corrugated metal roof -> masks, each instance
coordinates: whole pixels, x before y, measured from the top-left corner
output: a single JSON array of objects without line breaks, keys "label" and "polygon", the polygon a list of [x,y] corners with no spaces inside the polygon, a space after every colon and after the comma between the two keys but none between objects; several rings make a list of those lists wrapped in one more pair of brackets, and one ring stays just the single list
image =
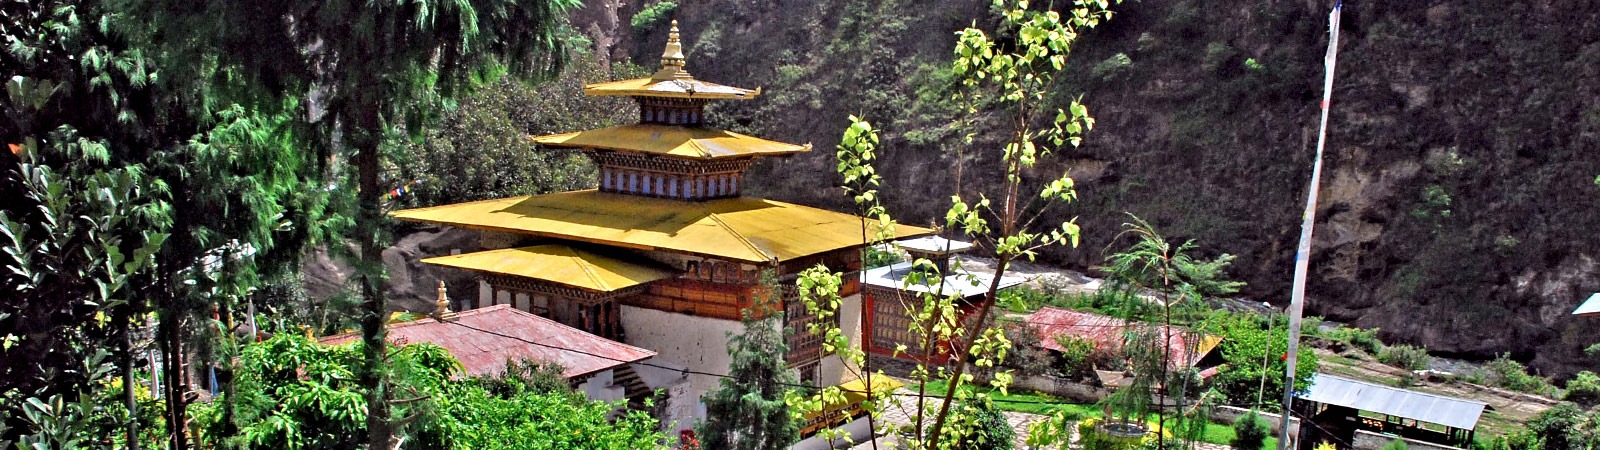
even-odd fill
[{"label": "corrugated metal roof", "polygon": [[591,96],[641,96],[712,99],[749,99],[758,96],[762,91],[717,84],[691,78],[683,79],[660,79],[656,77],[639,78],[589,84],[584,87],[585,94]]},{"label": "corrugated metal roof", "polygon": [[1462,429],[1474,429],[1483,411],[1488,405],[1484,403],[1407,390],[1349,379],[1317,372],[1312,377],[1307,392],[1296,397],[1304,400],[1400,417]]},{"label": "corrugated metal roof", "polygon": [[811,146],[778,142],[718,129],[658,124],[633,124],[542,136],[531,138],[534,142],[553,147],[595,149],[636,152],[671,156],[683,158],[706,159],[760,155],[770,156],[791,154],[809,151]]},{"label": "corrugated metal roof", "polygon": [[511,275],[542,280],[595,292],[609,292],[674,276],[671,270],[652,265],[626,261],[563,245],[551,244],[535,246],[495,250],[423,259],[424,263],[484,272]]},{"label": "corrugated metal roof", "polygon": [[[504,371],[506,361],[529,359],[561,364],[565,369],[563,376],[568,378],[592,373],[656,356],[655,352],[606,339],[530,313],[515,309],[508,304],[458,312],[454,321],[442,323],[430,318],[389,325],[387,335],[389,341],[398,344],[428,342],[447,349],[462,364],[466,374],[476,376],[496,375]],[[323,344],[336,345],[360,340],[360,334],[348,333],[320,339]],[[509,338],[476,330],[481,329],[518,338]],[[543,345],[530,344],[521,340],[533,341]],[[557,348],[578,350],[568,352]]]},{"label": "corrugated metal roof", "polygon": [[[863,245],[858,216],[775,201],[752,198],[734,198],[698,202],[651,198],[587,190],[542,195],[515,197],[399,211],[391,214],[397,219],[576,240],[630,248],[694,254],[755,263],[782,261]],[[901,224],[896,226],[894,239],[930,234],[933,230]]]},{"label": "corrugated metal roof", "polygon": [[1572,313],[1575,315],[1589,317],[1600,317],[1600,293],[1593,294]]},{"label": "corrugated metal roof", "polygon": [[[993,278],[991,274],[982,274],[956,268],[942,283],[933,285],[921,284],[906,285],[903,280],[914,268],[912,262],[903,262],[866,270],[862,272],[862,282],[871,285],[920,293],[934,293],[939,296],[958,295],[963,299],[986,294]],[[1026,281],[1020,277],[1002,277],[998,289],[1004,289],[1016,286]]]},{"label": "corrugated metal roof", "polygon": [[[1055,340],[1056,336],[1072,336],[1094,342],[1098,348],[1114,352],[1122,347],[1130,326],[1135,324],[1119,318],[1092,313],[1047,306],[1027,316],[1026,321],[1041,337],[1040,346],[1055,351],[1066,350]],[[1186,330],[1174,326],[1171,331],[1170,349],[1172,353],[1172,365],[1176,367],[1191,366],[1221,343],[1222,337],[1211,335],[1200,335],[1192,359],[1189,351],[1190,347]],[[1163,325],[1156,325],[1159,334],[1167,334],[1168,330]]]}]

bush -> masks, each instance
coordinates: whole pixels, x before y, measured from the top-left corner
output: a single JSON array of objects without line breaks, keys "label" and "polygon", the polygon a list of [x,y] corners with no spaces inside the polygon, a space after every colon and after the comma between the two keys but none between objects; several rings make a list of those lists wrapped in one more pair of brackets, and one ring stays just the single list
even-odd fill
[{"label": "bush", "polygon": [[1068,335],[1054,336],[1055,342],[1065,350],[1060,353],[1058,368],[1064,376],[1074,379],[1080,379],[1093,375],[1094,363],[1097,347],[1094,341],[1084,338]]},{"label": "bush", "polygon": [[635,30],[644,30],[661,22],[669,16],[678,7],[677,3],[670,1],[662,1],[644,7],[631,18],[630,23]]},{"label": "bush", "polygon": [[1005,367],[1016,369],[1020,375],[1042,375],[1050,372],[1053,356],[1050,351],[1040,346],[1040,337],[1036,330],[1019,320],[1003,319],[1002,328],[1006,336],[1014,345],[1010,354],[1002,363]]},{"label": "bush", "polygon": [[1500,387],[1521,392],[1545,395],[1553,391],[1553,387],[1543,378],[1529,374],[1522,364],[1509,358],[1509,354],[1501,354],[1487,365],[1487,369],[1491,372],[1494,384]]},{"label": "bush", "polygon": [[1407,446],[1403,440],[1398,439],[1394,439],[1387,444],[1382,447],[1381,450],[1406,450]]},{"label": "bush", "polygon": [[1431,359],[1427,353],[1426,349],[1407,345],[1396,345],[1383,348],[1378,355],[1378,360],[1385,364],[1411,370],[1422,370],[1428,368]]},{"label": "bush", "polygon": [[1585,405],[1594,405],[1600,402],[1600,377],[1593,372],[1589,371],[1582,371],[1572,380],[1568,382],[1564,399],[1573,402]]},{"label": "bush", "polygon": [[963,450],[1010,450],[1014,448],[1016,433],[1002,413],[985,402],[974,410],[975,421],[973,433],[965,437],[957,448]]},{"label": "bush", "polygon": [[1381,341],[1377,337],[1378,329],[1346,328],[1342,327],[1327,334],[1330,339],[1344,342],[1352,346],[1374,355],[1379,354],[1383,346]]},{"label": "bush", "polygon": [[1600,446],[1600,434],[1591,430],[1592,424],[1600,422],[1600,410],[1592,411],[1586,414],[1582,409],[1570,403],[1563,403],[1542,412],[1526,423],[1526,429],[1511,436],[1510,443],[1537,443],[1536,447],[1532,446],[1520,447],[1544,450],[1590,450]]},{"label": "bush", "polygon": [[902,262],[905,260],[899,252],[891,248],[885,248],[878,246],[869,246],[866,251],[864,265],[868,268],[873,268],[886,266]]},{"label": "bush", "polygon": [[1233,425],[1235,436],[1230,442],[1230,446],[1235,450],[1261,450],[1270,431],[1269,426],[1265,420],[1261,419],[1255,410],[1251,410],[1245,415],[1237,419]]}]

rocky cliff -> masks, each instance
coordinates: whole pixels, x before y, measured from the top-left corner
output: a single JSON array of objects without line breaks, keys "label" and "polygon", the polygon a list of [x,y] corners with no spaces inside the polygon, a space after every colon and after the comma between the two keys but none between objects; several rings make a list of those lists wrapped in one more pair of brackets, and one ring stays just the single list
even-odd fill
[{"label": "rocky cliff", "polygon": [[[1568,374],[1593,363],[1580,349],[1597,341],[1595,327],[1567,314],[1589,293],[1600,289],[1595,228],[1600,201],[1600,35],[1600,6],[1593,1],[1396,1],[1345,1],[1344,27],[1308,303],[1309,312],[1382,329],[1385,339],[1424,345],[1436,353],[1480,358],[1507,351],[1549,374]],[[1206,252],[1237,254],[1234,275],[1250,283],[1249,296],[1284,304],[1314,146],[1329,2],[1318,0],[1149,0],[1122,3],[1114,20],[1082,40],[1056,90],[1058,103],[1081,94],[1100,123],[1083,147],[1039,171],[1044,176],[1070,170],[1079,182],[1082,201],[1057,215],[1078,218],[1087,233],[1082,248],[1047,255],[1053,262],[1092,268],[1130,212],[1150,220],[1171,237],[1197,240]],[[813,153],[757,166],[753,193],[803,203],[843,207],[832,170],[832,150],[850,113],[867,117],[885,130],[885,195],[902,221],[924,223],[942,214],[959,164],[969,192],[991,183],[988,158],[962,155],[992,150],[995,139],[979,129],[979,146],[959,149],[947,71],[954,30],[971,25],[994,29],[988,1],[831,0],[809,1],[685,0],[670,16],[682,21],[691,72],[704,79],[767,89],[758,100],[718,105],[713,112],[723,126],[817,147]],[[593,2],[573,18],[577,28],[592,34],[601,54],[652,66],[665,35],[665,20],[632,25],[627,18],[656,2]]]}]

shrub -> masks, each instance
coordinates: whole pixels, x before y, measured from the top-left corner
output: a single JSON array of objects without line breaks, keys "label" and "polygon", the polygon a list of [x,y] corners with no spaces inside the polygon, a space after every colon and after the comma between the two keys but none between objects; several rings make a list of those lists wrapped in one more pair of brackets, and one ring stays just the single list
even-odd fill
[{"label": "shrub", "polygon": [[1350,345],[1373,355],[1379,354],[1383,346],[1381,341],[1376,337],[1380,329],[1375,328],[1371,329],[1347,328],[1343,327],[1329,333],[1329,338],[1344,342]]},{"label": "shrub", "polygon": [[1407,446],[1403,440],[1398,439],[1394,439],[1387,444],[1382,447],[1381,450],[1406,450]]},{"label": "shrub", "polygon": [[1431,359],[1428,355],[1426,349],[1408,345],[1396,345],[1383,348],[1378,355],[1379,361],[1385,364],[1411,370],[1422,370],[1428,368]]},{"label": "shrub", "polygon": [[1128,69],[1132,63],[1131,58],[1125,53],[1118,53],[1092,66],[1091,72],[1093,76],[1104,81],[1109,81]]},{"label": "shrub", "polygon": [[884,248],[877,246],[871,246],[867,248],[864,264],[868,268],[873,268],[885,266],[903,262],[904,258],[895,250],[888,248]]},{"label": "shrub", "polygon": [[1002,413],[987,403],[982,403],[974,412],[975,420],[973,433],[965,437],[957,448],[963,450],[1013,450],[1016,433]]},{"label": "shrub", "polygon": [[1593,405],[1600,402],[1600,377],[1593,372],[1589,371],[1582,371],[1572,380],[1568,382],[1564,399],[1573,402],[1585,405]]},{"label": "shrub", "polygon": [[1539,394],[1548,394],[1554,389],[1548,381],[1542,378],[1528,373],[1525,366],[1518,362],[1509,358],[1509,354],[1501,354],[1487,365],[1488,370],[1493,374],[1494,384],[1501,387],[1521,392]]},{"label": "shrub", "polygon": [[1002,328],[1008,340],[1012,342],[1013,346],[1009,356],[1001,363],[1005,366],[1016,369],[1020,375],[1041,375],[1051,371],[1052,357],[1050,351],[1040,346],[1040,337],[1036,330],[1019,320],[1004,319],[1002,323]]},{"label": "shrub", "polygon": [[1255,410],[1251,410],[1245,415],[1237,419],[1233,425],[1235,436],[1230,442],[1230,446],[1235,450],[1261,450],[1270,430],[1265,420],[1261,419]]},{"label": "shrub", "polygon": [[678,4],[671,1],[662,1],[644,7],[631,18],[630,23],[635,30],[644,30],[661,22],[668,17],[677,8]]},{"label": "shrub", "polygon": [[1066,335],[1054,336],[1055,342],[1065,350],[1060,353],[1058,369],[1067,377],[1077,379],[1086,377],[1093,374],[1096,345],[1094,341],[1084,338]]}]

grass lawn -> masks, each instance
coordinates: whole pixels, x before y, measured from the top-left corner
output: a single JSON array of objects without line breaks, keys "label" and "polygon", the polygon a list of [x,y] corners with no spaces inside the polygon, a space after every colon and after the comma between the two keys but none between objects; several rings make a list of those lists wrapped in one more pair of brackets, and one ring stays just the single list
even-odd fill
[{"label": "grass lawn", "polygon": [[[1004,394],[987,386],[969,386],[969,388],[980,390],[988,394],[993,401],[996,408],[1005,411],[1044,415],[1052,414],[1058,411],[1067,411],[1086,418],[1103,416],[1102,410],[1095,405],[1071,404],[1069,400],[1041,393],[1018,389],[1010,389]],[[1220,424],[1208,422],[1201,437],[1201,441],[1214,444],[1228,445],[1235,435],[1231,424]],[[928,395],[943,395],[948,389],[948,384],[942,380],[926,383]],[[1276,448],[1277,438],[1268,437],[1263,448]],[[916,386],[906,386],[909,391],[915,392]],[[1154,420],[1153,414],[1149,419]]]}]

